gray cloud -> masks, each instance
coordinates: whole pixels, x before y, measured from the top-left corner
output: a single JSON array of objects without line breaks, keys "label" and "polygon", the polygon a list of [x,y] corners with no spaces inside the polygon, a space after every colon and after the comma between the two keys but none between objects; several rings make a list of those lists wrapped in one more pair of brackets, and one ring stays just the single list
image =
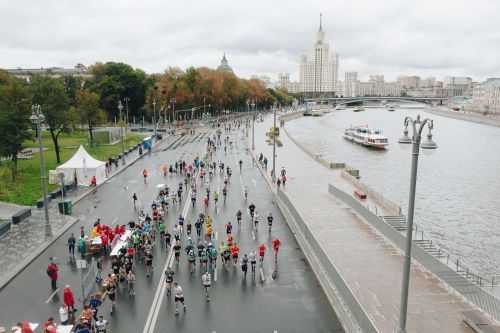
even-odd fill
[{"label": "gray cloud", "polygon": [[160,0],[156,1],[108,0],[70,1],[48,0],[0,0],[0,67],[72,66],[79,62],[89,64],[99,61],[122,61],[150,72],[161,72],[169,66],[217,66],[223,52],[227,53],[230,63],[239,75],[265,74],[275,78],[278,72],[286,71],[297,77],[299,55],[310,54],[318,24],[318,14],[323,11],[324,27],[331,44],[340,55],[340,71],[355,70],[364,78],[369,74],[385,74],[386,78],[392,79],[401,74],[416,74],[424,76],[469,75],[479,80],[500,74],[497,56],[500,52],[500,31],[496,26],[500,19],[498,2],[494,0],[477,0],[473,2],[462,0],[386,0],[382,1],[362,0],[301,1],[297,0],[252,1],[216,0],[206,1],[186,0],[182,1]]}]

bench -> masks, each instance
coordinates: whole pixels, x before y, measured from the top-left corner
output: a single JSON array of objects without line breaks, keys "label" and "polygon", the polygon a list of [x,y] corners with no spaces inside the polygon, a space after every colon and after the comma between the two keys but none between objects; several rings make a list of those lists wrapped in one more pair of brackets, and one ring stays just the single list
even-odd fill
[{"label": "bench", "polygon": [[367,195],[363,192],[359,190],[355,190],[354,193],[354,195],[358,198],[363,200],[367,198]]},{"label": "bench", "polygon": [[16,212],[12,217],[12,222],[13,224],[17,224],[21,222],[28,217],[31,216],[31,209],[29,208],[24,208]]},{"label": "bench", "polygon": [[463,320],[471,329],[477,333],[500,333],[500,326],[492,325],[490,320],[485,317],[481,312],[477,311],[466,311],[462,313]]}]

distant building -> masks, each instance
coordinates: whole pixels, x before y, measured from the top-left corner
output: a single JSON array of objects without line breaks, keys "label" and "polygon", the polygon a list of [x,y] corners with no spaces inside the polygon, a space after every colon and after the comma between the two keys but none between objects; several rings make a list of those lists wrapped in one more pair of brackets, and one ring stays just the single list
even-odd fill
[{"label": "distant building", "polygon": [[217,70],[222,71],[233,73],[234,73],[232,68],[229,66],[225,53],[224,53],[219,66],[218,65]]},{"label": "distant building", "polygon": [[415,89],[419,87],[420,85],[420,77],[418,76],[399,76],[397,80],[398,83],[402,89]]},{"label": "distant building", "polygon": [[5,69],[6,72],[15,77],[29,81],[32,76],[36,75],[49,76],[54,78],[58,78],[66,76],[72,76],[85,78],[89,78],[93,76],[88,70],[87,67],[81,64],[77,64],[74,68],[49,67],[47,68],[33,68],[29,69],[25,68]]},{"label": "distant building", "polygon": [[452,76],[446,77],[443,81],[443,88],[445,92],[446,96],[450,97],[459,96],[472,96],[472,79],[469,77],[459,77]]},{"label": "distant building", "polygon": [[341,94],[339,90],[339,95],[342,95],[346,97],[354,97],[359,95],[359,86],[358,73],[356,72],[350,71],[352,72],[345,72],[345,78],[343,86],[343,90]]},{"label": "distant building", "polygon": [[435,77],[430,77],[420,80],[419,88],[430,88],[434,87],[436,81]]},{"label": "distant building", "polygon": [[488,78],[486,81],[474,87],[472,95],[472,102],[466,108],[467,111],[476,112],[486,114],[492,114],[500,116],[500,78]]},{"label": "distant building", "polygon": [[290,82],[290,74],[288,73],[280,73],[278,74],[278,78],[277,87],[279,88],[288,90]]},{"label": "distant building", "polygon": [[338,64],[339,60],[338,56],[334,51],[330,52],[330,46],[325,40],[325,33],[322,27],[321,15],[319,29],[317,33],[316,40],[312,57],[309,59],[304,55],[301,57],[299,71],[299,78],[301,91],[305,93],[311,93],[315,95],[333,94],[336,90],[336,84],[338,77]]}]

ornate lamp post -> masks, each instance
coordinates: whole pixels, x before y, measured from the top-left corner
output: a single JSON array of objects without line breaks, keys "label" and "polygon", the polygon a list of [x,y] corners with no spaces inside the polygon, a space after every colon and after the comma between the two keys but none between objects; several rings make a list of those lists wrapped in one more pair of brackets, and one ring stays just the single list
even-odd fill
[{"label": "ornate lamp post", "polygon": [[123,105],[120,99],[118,102],[119,115],[120,129],[120,134],[122,150],[122,164],[125,164],[125,158],[124,151],[125,153],[124,140],[123,122],[122,115]]},{"label": "ornate lamp post", "polygon": [[[407,310],[410,276],[413,227],[416,186],[418,164],[418,160],[420,148],[425,149],[436,149],[437,145],[432,139],[433,120],[428,118],[421,120],[419,114],[415,120],[410,117],[406,117],[404,121],[404,135],[397,141],[401,144],[413,144],[412,151],[412,161],[410,187],[407,223],[407,232],[405,254],[405,258],[403,271],[399,325],[398,333],[406,333]],[[427,140],[421,144],[421,138],[422,132],[426,125],[429,131],[427,136]],[[410,124],[413,130],[411,139],[408,135],[408,127]]]},{"label": "ornate lamp post", "polygon": [[254,112],[252,118],[252,150],[255,150],[255,133],[254,129],[255,119],[255,101],[252,101],[251,105]]},{"label": "ornate lamp post", "polygon": [[45,170],[45,165],[43,149],[42,140],[42,136],[41,132],[42,130],[41,126],[45,119],[44,115],[41,111],[41,106],[35,103],[32,107],[32,115],[29,117],[35,127],[36,125],[37,133],[37,137],[39,146],[40,162],[40,175],[41,187],[43,195],[44,206],[45,216],[45,235],[46,239],[53,237],[49,218],[48,206],[47,189],[47,183],[46,185],[47,178]]}]

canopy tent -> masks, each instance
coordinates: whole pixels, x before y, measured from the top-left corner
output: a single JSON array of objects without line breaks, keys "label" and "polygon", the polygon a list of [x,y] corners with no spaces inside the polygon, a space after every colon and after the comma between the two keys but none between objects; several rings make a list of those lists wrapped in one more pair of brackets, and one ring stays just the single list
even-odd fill
[{"label": "canopy tent", "polygon": [[106,171],[105,162],[97,160],[88,153],[83,146],[80,146],[77,152],[73,156],[73,157],[63,164],[56,168],[56,172],[64,174],[64,183],[68,184],[76,182],[79,185],[86,186],[90,186],[93,175],[96,177],[97,184],[104,182],[106,178]]}]

